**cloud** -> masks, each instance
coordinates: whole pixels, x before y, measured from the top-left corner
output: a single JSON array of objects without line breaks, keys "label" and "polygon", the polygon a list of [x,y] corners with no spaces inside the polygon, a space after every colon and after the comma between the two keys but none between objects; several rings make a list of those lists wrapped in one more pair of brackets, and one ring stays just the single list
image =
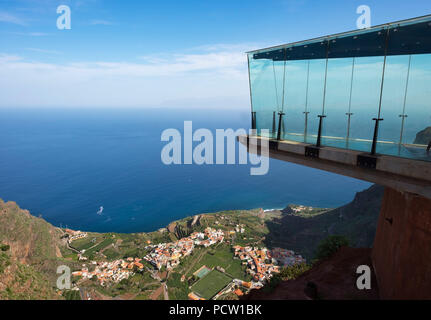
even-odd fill
[{"label": "cloud", "polygon": [[24,36],[39,37],[46,36],[50,35],[48,33],[38,32],[10,32],[10,34],[20,35]]},{"label": "cloud", "polygon": [[255,50],[256,48],[260,48],[264,47],[264,45],[256,43],[250,43],[230,44],[226,44],[220,43],[218,44],[209,44],[198,46],[191,49],[193,50],[208,51],[213,52],[211,51],[216,51],[245,52]]},{"label": "cloud", "polygon": [[53,50],[49,50],[37,48],[26,48],[26,50],[40,53],[53,54],[61,54],[61,52],[59,51]]},{"label": "cloud", "polygon": [[112,22],[105,20],[91,20],[90,23],[92,25],[112,25]]},{"label": "cloud", "polygon": [[[223,50],[176,54],[165,54],[145,56],[136,62],[86,61],[67,63],[46,63],[28,60],[12,55],[0,55],[0,91],[1,100],[0,107],[13,106],[109,106],[115,107],[152,106],[168,105],[172,107],[192,105],[198,107],[215,106],[230,107],[242,104],[248,108],[249,98],[246,55],[241,50]],[[29,50],[48,53],[53,53],[48,50],[33,48],[26,48]]]},{"label": "cloud", "polygon": [[26,25],[25,21],[13,15],[3,11],[0,11],[0,22],[3,22],[15,24],[19,25],[24,26]]},{"label": "cloud", "polygon": [[180,54],[170,55],[167,57],[149,56],[141,57],[148,63],[142,64],[103,64],[103,66],[114,69],[125,69],[147,75],[156,76],[163,76],[181,73],[186,73],[198,71],[211,70],[218,73],[233,72],[245,64],[245,55],[241,52],[212,52],[214,53],[196,54]]},{"label": "cloud", "polygon": [[14,55],[10,55],[2,53],[0,53],[0,65],[2,64],[6,64],[8,63],[17,61],[21,60],[21,57]]}]

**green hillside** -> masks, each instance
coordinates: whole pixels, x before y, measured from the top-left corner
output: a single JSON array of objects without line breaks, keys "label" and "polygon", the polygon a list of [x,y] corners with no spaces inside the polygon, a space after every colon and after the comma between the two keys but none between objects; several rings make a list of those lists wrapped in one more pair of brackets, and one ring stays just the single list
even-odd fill
[{"label": "green hillside", "polygon": [[12,257],[9,252],[0,252],[0,300],[23,300],[58,299],[60,298],[46,277],[42,273],[37,271],[34,267],[21,263]]},{"label": "green hillside", "polygon": [[383,193],[383,187],[377,185],[373,185],[367,190],[357,193],[353,201],[344,206],[315,215],[309,216],[303,216],[295,214],[288,214],[279,219],[275,219],[266,223],[269,232],[264,243],[269,247],[274,247],[278,246],[291,249],[303,255],[308,259],[314,258],[316,248],[320,241],[331,235],[344,235],[350,240],[350,244],[355,247],[372,247],[374,239]]},{"label": "green hillside", "polygon": [[[352,245],[358,247],[372,247],[383,193],[383,187],[373,186],[367,190],[358,193],[350,204],[334,209],[309,208],[299,213],[294,213],[298,206],[290,206],[284,210],[265,212],[261,209],[227,211],[197,215],[173,222],[167,227],[154,232],[126,234],[89,232],[87,237],[73,242],[74,251],[68,248],[64,235],[64,231],[53,226],[41,218],[34,217],[26,210],[20,209],[16,203],[0,201],[0,299],[79,299],[79,291],[59,293],[55,288],[57,277],[56,269],[60,265],[69,265],[73,271],[80,270],[85,262],[78,262],[77,250],[86,250],[83,255],[91,261],[108,261],[130,257],[144,257],[148,252],[147,245],[174,241],[196,231],[202,231],[207,227],[225,230],[227,235],[223,244],[209,248],[198,248],[189,256],[184,258],[167,279],[169,288],[170,298],[186,298],[191,283],[181,281],[182,274],[188,277],[203,265],[213,268],[222,267],[232,277],[248,280],[249,278],[239,260],[233,259],[232,245],[281,247],[294,250],[309,259],[314,258],[317,246],[322,239],[334,234],[346,236]],[[78,287],[100,298],[120,297],[125,299],[162,298],[160,281],[166,278],[159,273],[161,280],[156,280],[147,269],[129,279],[108,287],[101,287],[96,281],[88,280],[76,283]],[[238,227],[243,228],[243,232],[231,232]],[[149,264],[145,263],[147,268],[152,268]],[[213,294],[204,292],[206,296]]]},{"label": "green hillside", "polygon": [[15,202],[5,202],[0,199],[0,244],[10,247],[6,250],[1,252],[0,263],[0,299],[51,299],[58,298],[55,288],[55,283],[58,276],[56,270],[59,265],[69,264],[69,261],[64,259],[61,252],[65,250],[65,242],[60,239],[62,232],[60,229],[56,228],[41,218],[34,217],[26,210],[20,209]]}]

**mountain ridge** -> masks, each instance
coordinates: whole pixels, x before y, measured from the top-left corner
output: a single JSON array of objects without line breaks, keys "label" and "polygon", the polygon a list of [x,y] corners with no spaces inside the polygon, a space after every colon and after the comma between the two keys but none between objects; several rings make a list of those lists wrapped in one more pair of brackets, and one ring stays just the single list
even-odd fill
[{"label": "mountain ridge", "polygon": [[[174,241],[196,231],[201,231],[209,226],[229,230],[242,223],[247,231],[234,237],[235,244],[244,245],[263,245],[269,248],[280,247],[293,250],[309,259],[313,258],[315,249],[320,241],[331,234],[339,234],[347,236],[354,247],[372,247],[383,191],[383,187],[374,185],[368,189],[357,193],[350,203],[335,209],[316,209],[310,214],[298,214],[290,207],[281,211],[265,212],[261,209],[217,212],[191,216],[172,222],[166,227],[150,233],[119,234],[115,233],[88,233],[87,242],[96,237],[101,246],[96,252],[87,253],[91,260],[117,259],[133,256],[142,257],[148,244]],[[57,275],[56,270],[59,265],[67,265],[73,268],[81,266],[76,252],[72,252],[68,247],[64,230],[54,226],[41,218],[31,215],[29,211],[21,208],[14,202],[5,202],[0,199],[0,244],[11,246],[0,258],[0,299],[55,299],[62,298],[55,286]],[[96,243],[88,245],[96,246]]]}]

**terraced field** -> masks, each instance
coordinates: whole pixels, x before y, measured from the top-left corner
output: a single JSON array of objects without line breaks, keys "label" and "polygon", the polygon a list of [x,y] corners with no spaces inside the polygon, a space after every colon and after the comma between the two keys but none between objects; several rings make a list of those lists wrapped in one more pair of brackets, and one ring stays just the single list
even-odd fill
[{"label": "terraced field", "polygon": [[[209,268],[213,268],[218,266],[224,268],[226,272],[232,277],[241,279],[247,281],[250,277],[246,272],[246,268],[241,265],[241,261],[237,259],[234,259],[234,255],[232,249],[228,244],[222,244],[215,248],[203,249],[207,251],[199,260],[194,262],[194,265],[188,273],[187,276],[191,276],[195,272],[203,265],[207,266]],[[186,264],[190,264],[192,262],[187,261]]]},{"label": "terraced field", "polygon": [[109,245],[115,242],[115,239],[111,238],[106,238],[108,239],[105,239],[101,242],[96,245],[85,251],[84,255],[87,257],[92,257],[93,254],[98,251],[105,248]]},{"label": "terraced field", "polygon": [[228,284],[233,280],[225,274],[217,270],[213,270],[193,285],[191,290],[200,296],[208,300],[214,296]]}]

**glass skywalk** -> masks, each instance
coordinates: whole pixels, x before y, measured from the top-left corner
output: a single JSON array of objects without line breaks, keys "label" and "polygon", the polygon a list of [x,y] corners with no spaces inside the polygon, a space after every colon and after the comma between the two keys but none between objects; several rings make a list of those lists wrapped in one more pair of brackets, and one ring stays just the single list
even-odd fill
[{"label": "glass skywalk", "polygon": [[420,160],[431,161],[431,153],[426,150],[431,141],[431,16],[417,18],[350,32],[254,51],[248,53],[250,86],[252,107],[252,126],[256,128],[259,136],[262,129],[269,129],[270,137],[307,143],[403,157]]}]

